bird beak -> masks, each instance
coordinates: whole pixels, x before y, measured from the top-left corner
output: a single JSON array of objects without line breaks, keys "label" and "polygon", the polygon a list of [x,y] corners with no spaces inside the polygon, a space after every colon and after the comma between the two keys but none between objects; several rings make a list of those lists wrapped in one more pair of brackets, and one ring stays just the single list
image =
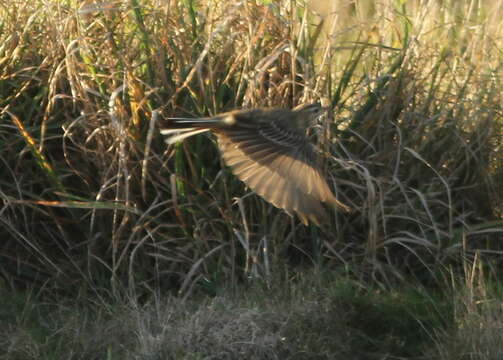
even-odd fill
[{"label": "bird beak", "polygon": [[324,118],[332,119],[332,121],[334,116],[333,111],[333,109],[329,106],[325,107],[323,107],[323,112],[322,116],[319,117],[319,119]]},{"label": "bird beak", "polygon": [[330,107],[321,107],[322,111],[320,115],[317,117],[316,122],[317,123],[321,123],[323,118],[324,118],[330,115]]}]

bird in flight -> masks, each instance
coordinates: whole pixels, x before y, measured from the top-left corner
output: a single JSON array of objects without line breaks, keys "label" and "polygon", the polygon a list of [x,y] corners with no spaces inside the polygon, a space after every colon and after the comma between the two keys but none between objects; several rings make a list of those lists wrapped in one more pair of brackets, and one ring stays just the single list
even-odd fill
[{"label": "bird in flight", "polygon": [[210,131],[216,135],[219,148],[225,162],[236,176],[255,192],[267,201],[291,215],[295,213],[306,226],[310,221],[319,226],[326,220],[327,215],[321,203],[332,206],[342,211],[349,212],[350,208],[335,198],[317,164],[317,155],[314,145],[310,143],[305,134],[305,129],[315,121],[325,110],[318,102],[289,109],[261,109],[237,110],[206,118],[169,118],[161,132],[166,138],[166,144],[172,144],[194,135]]}]

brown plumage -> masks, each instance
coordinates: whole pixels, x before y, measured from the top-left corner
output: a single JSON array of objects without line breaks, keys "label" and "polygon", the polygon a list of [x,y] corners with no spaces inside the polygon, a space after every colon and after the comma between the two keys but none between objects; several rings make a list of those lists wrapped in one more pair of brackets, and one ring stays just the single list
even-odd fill
[{"label": "brown plumage", "polygon": [[318,103],[301,106],[292,110],[284,109],[258,109],[233,111],[210,118],[191,119],[179,118],[171,118],[161,133],[169,136],[165,141],[170,144],[202,132],[211,131],[217,136],[219,147],[225,162],[232,170],[235,175],[260,196],[277,207],[283,209],[290,214],[296,213],[305,225],[311,221],[319,226],[327,217],[322,202],[347,212],[350,208],[336,199],[317,166],[317,157],[314,147],[308,140],[304,132],[305,128],[324,111]]}]

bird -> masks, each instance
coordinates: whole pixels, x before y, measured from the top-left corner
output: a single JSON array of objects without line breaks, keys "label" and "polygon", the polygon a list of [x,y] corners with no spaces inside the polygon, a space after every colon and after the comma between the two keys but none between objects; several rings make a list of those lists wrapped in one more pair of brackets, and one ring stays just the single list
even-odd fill
[{"label": "bird", "polygon": [[306,129],[327,110],[318,103],[311,103],[298,106],[292,109],[274,108],[261,108],[236,110],[220,114],[213,117],[195,118],[168,118],[160,132],[165,138],[166,144],[173,144],[195,135],[209,131],[216,135],[218,146],[225,163],[238,178],[257,194],[276,207],[284,210],[291,216],[295,213],[305,226],[311,222],[320,227],[327,219],[327,214],[322,204],[334,207],[340,211],[350,212],[351,208],[335,198],[318,165],[316,147],[310,142],[305,133]]}]

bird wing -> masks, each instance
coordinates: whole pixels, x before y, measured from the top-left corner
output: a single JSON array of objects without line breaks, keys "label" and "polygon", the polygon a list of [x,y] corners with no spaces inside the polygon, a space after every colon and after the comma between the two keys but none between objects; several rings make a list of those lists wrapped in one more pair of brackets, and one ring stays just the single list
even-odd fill
[{"label": "bird wing", "polygon": [[321,203],[325,202],[346,210],[346,206],[337,201],[329,187],[316,165],[316,155],[313,147],[302,134],[285,128],[276,122],[264,122],[257,123],[253,126],[236,126],[216,132],[223,157],[226,163],[239,178],[258,194],[277,207],[286,210],[289,214],[296,213],[305,225],[309,220],[319,225],[322,220],[326,218],[326,213]]}]

